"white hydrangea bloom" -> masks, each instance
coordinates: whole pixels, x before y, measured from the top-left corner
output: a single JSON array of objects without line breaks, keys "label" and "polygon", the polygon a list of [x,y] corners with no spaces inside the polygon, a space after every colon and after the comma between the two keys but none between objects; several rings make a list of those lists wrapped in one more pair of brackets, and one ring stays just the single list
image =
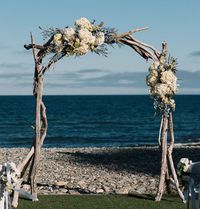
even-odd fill
[{"label": "white hydrangea bloom", "polygon": [[78,35],[79,38],[81,42],[83,42],[87,44],[94,44],[95,40],[95,38],[89,30],[84,28],[84,29],[79,30]]},{"label": "white hydrangea bloom", "polygon": [[192,161],[191,161],[187,158],[181,158],[177,166],[178,168],[178,169],[182,167],[183,165],[183,172],[188,172],[190,168],[191,163],[192,165]]},{"label": "white hydrangea bloom", "polygon": [[154,86],[157,82],[157,77],[151,74],[149,74],[146,79],[146,82],[148,86]]},{"label": "white hydrangea bloom", "polygon": [[[154,108],[159,110],[168,114],[170,110],[175,110],[175,102],[173,98],[172,100],[172,96],[176,94],[178,90],[177,78],[174,71],[172,69],[173,66],[171,67],[163,65],[165,60],[163,56],[157,61],[153,62],[149,68],[149,74],[146,78],[146,82],[149,87],[149,91],[150,95],[154,97]],[[167,64],[170,65],[170,64],[171,63]]]},{"label": "white hydrangea bloom", "polygon": [[87,18],[83,17],[81,18],[77,20],[76,19],[75,26],[79,29],[87,29],[91,31],[92,31],[93,27],[93,26]]},{"label": "white hydrangea bloom", "polygon": [[176,84],[177,82],[177,78],[174,73],[170,70],[166,71],[165,71],[161,73],[161,78],[160,79],[162,83],[169,84],[169,85],[172,84]]},{"label": "white hydrangea bloom", "polygon": [[63,35],[63,39],[69,42],[74,40],[75,36],[75,32],[73,28],[66,28],[65,30],[64,28]]},{"label": "white hydrangea bloom", "polygon": [[157,70],[154,69],[150,71],[150,73],[146,78],[146,82],[148,86],[153,86],[157,83],[158,79],[157,80],[158,74]]},{"label": "white hydrangea bloom", "polygon": [[104,43],[105,39],[104,33],[103,32],[99,32],[96,36],[95,45],[98,46],[102,45]]},{"label": "white hydrangea bloom", "polygon": [[62,43],[62,34],[58,33],[54,35],[53,40],[54,44],[57,46],[61,45]]},{"label": "white hydrangea bloom", "polygon": [[81,56],[81,55],[85,55],[89,50],[89,48],[88,44],[87,44],[83,42],[81,42],[79,46],[80,47],[75,48],[74,53],[75,51],[76,55]]},{"label": "white hydrangea bloom", "polygon": [[154,92],[155,94],[161,97],[164,97],[166,95],[170,95],[171,93],[171,91],[168,85],[166,84],[159,83],[155,85]]},{"label": "white hydrangea bloom", "polygon": [[161,73],[161,79],[160,77],[161,82],[169,85],[173,93],[176,93],[178,89],[177,86],[177,78],[174,73],[170,70],[169,72],[169,70]]}]

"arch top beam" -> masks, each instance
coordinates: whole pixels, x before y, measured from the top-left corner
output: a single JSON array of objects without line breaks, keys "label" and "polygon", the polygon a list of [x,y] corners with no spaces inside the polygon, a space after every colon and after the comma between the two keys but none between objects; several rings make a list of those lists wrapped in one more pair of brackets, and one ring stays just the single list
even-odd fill
[{"label": "arch top beam", "polygon": [[55,28],[44,29],[40,28],[42,30],[42,34],[46,42],[40,45],[34,43],[24,45],[24,48],[28,50],[34,48],[37,50],[37,54],[38,62],[42,62],[44,57],[48,54],[53,54],[50,60],[46,66],[43,66],[42,73],[43,74],[50,68],[52,64],[56,62],[65,56],[73,56],[71,55],[79,56],[83,55],[90,51],[98,54],[107,55],[107,45],[119,44],[126,45],[130,47],[143,58],[146,60],[150,59],[154,61],[158,60],[161,53],[152,46],[137,39],[133,35],[134,33],[144,31],[148,29],[148,27],[137,28],[120,34],[118,34],[116,28],[110,28],[104,27],[103,23],[96,25],[85,18],[81,18],[75,22],[75,29],[67,27],[63,29]]}]

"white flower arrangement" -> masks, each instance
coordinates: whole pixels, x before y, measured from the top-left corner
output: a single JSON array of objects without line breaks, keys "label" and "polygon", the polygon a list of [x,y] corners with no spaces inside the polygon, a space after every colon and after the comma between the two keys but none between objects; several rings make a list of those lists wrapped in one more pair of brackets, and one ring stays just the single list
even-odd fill
[{"label": "white flower arrangement", "polygon": [[48,46],[46,52],[51,53],[55,53],[55,55],[62,55],[71,56],[73,55],[80,56],[84,55],[90,51],[99,54],[107,55],[107,49],[104,44],[110,44],[117,43],[116,34],[115,29],[111,28],[107,28],[103,27],[103,23],[98,24],[100,25],[95,25],[94,22],[92,24],[87,18],[83,17],[75,21],[75,28],[68,27],[64,29],[52,28],[46,30],[41,28],[44,31],[42,31],[44,39],[48,38],[52,40]]},{"label": "white flower arrangement", "polygon": [[178,89],[177,79],[176,74],[176,61],[174,58],[170,58],[168,63],[164,63],[164,62],[162,55],[159,61],[155,61],[149,68],[149,74],[146,78],[146,82],[149,87],[149,92],[151,96],[154,100],[154,108],[159,111],[168,115],[171,110],[175,110],[175,103],[174,99],[172,99],[175,94],[177,93]]},{"label": "white flower arrangement", "polygon": [[192,166],[192,161],[187,158],[181,158],[178,164],[177,165],[177,173],[180,177],[181,176],[185,173],[190,172],[191,164]]},{"label": "white flower arrangement", "polygon": [[[20,181],[21,181],[20,177],[20,173],[17,169],[15,164],[12,162],[10,163],[4,163],[4,165],[0,165],[0,184],[4,191],[8,192],[8,194],[12,193],[16,184]],[[0,201],[3,197],[4,196],[0,196]]]}]

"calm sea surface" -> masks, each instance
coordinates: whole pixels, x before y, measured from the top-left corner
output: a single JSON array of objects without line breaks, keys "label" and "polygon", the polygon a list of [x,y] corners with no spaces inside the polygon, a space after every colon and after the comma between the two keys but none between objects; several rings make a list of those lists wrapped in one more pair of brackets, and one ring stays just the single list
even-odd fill
[{"label": "calm sea surface", "polygon": [[[156,144],[160,122],[160,116],[154,116],[154,111],[151,99],[147,96],[45,96],[44,99],[47,109],[47,114],[49,125],[47,136],[44,147],[84,147],[93,146],[97,147],[108,146],[131,146],[147,144]],[[31,96],[0,96],[0,147],[28,147],[32,144],[34,133],[31,127],[34,123],[34,98]],[[177,143],[200,142],[200,96],[185,96],[176,96],[177,106],[176,111],[174,114],[174,119],[175,139]]]}]

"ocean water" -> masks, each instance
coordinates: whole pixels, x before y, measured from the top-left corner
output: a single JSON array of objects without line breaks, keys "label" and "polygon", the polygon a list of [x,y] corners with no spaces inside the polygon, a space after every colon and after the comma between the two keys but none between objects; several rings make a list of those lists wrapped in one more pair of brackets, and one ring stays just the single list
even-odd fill
[{"label": "ocean water", "polygon": [[[158,133],[160,122],[160,116],[155,116],[152,101],[148,96],[137,96],[132,96],[45,96],[44,99],[47,109],[47,114],[49,126],[46,139],[44,145],[46,147],[94,147],[127,146],[148,145],[157,144]],[[0,147],[30,147],[33,141],[34,136],[34,132],[31,126],[34,125],[34,100],[33,96],[0,96]],[[200,142],[200,96],[196,95],[181,95],[176,97],[177,107],[174,116],[175,141],[178,143]]]}]

